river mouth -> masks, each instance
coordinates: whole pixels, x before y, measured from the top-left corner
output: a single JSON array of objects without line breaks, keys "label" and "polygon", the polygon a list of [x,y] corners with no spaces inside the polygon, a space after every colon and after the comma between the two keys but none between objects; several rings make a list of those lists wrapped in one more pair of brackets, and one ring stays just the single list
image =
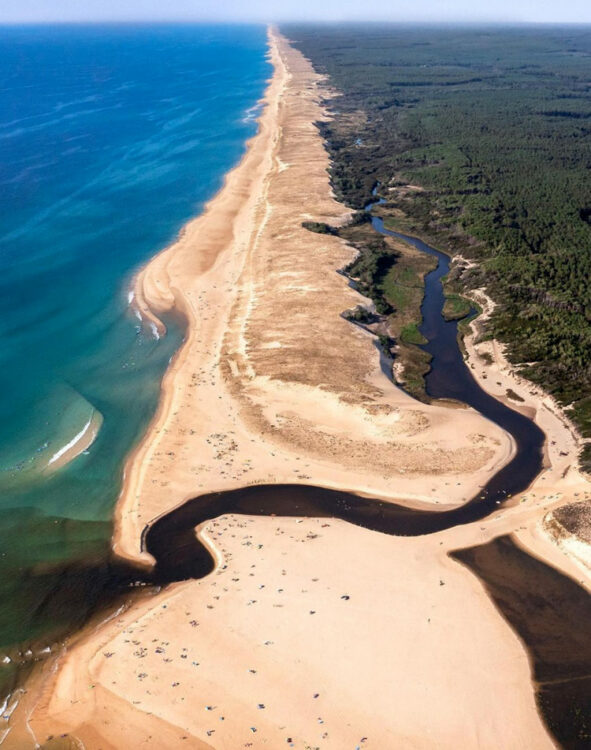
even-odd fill
[{"label": "river mouth", "polygon": [[[74,608],[84,601],[86,608],[78,623],[80,627],[103,612],[129,599],[138,586],[159,587],[186,580],[204,578],[217,567],[212,552],[197,535],[196,527],[225,515],[339,519],[373,531],[398,536],[415,536],[428,534],[488,516],[489,502],[476,498],[467,505],[450,511],[422,511],[389,502],[311,485],[284,484],[280,485],[257,485],[195,497],[158,519],[144,530],[143,548],[155,558],[156,565],[150,572],[117,560],[70,568],[64,572],[60,589],[47,594],[52,606]],[[563,748],[581,748],[591,735],[586,734],[591,723],[591,640],[588,636],[588,624],[591,620],[591,600],[585,591],[571,579],[525,552],[507,535],[483,545],[454,551],[448,554],[480,578],[498,609],[523,642],[532,663],[534,688],[540,712],[548,728]],[[30,663],[22,668],[21,679],[30,672]]]},{"label": "river mouth", "polygon": [[[482,581],[495,605],[522,641],[532,663],[532,680],[539,711],[548,729],[562,747],[576,749],[591,741],[591,642],[587,626],[591,619],[591,600],[586,591],[573,580],[528,553],[508,535],[496,538],[486,544],[453,551],[448,555],[466,567]],[[225,515],[336,518],[373,531],[398,536],[424,535],[489,516],[491,499],[476,497],[465,506],[449,511],[423,511],[388,502],[311,485],[285,484],[281,485],[258,485],[199,496],[162,517],[144,530],[144,548],[157,560],[151,582],[163,585],[175,581],[206,576],[215,569],[215,561],[211,552],[199,539],[195,530],[197,526]]]},{"label": "river mouth", "polygon": [[[374,498],[361,497],[354,493],[301,484],[255,485],[198,496],[157,519],[143,531],[142,547],[157,561],[153,570],[138,569],[114,559],[64,570],[64,586],[70,578],[77,584],[64,599],[64,606],[76,610],[76,597],[83,596],[87,619],[137,585],[162,586],[179,581],[202,578],[214,570],[215,561],[210,550],[196,534],[196,527],[223,515],[271,516],[337,518],[373,531],[396,536],[417,536],[431,534],[488,517],[513,496],[525,490],[542,470],[544,434],[530,419],[497,401],[480,388],[463,359],[457,340],[457,322],[444,320],[442,313],[444,300],[441,279],[449,269],[449,258],[418,240],[402,235],[396,235],[438,258],[438,267],[426,276],[421,331],[429,341],[424,347],[432,356],[432,366],[426,380],[427,393],[434,398],[460,401],[472,407],[510,434],[515,443],[515,454],[508,464],[499,470],[473,499],[463,506],[445,511],[420,510]],[[558,739],[563,732],[559,725],[555,730],[548,717],[557,714],[557,691],[547,690],[540,707],[549,726]],[[393,234],[384,227],[381,219],[372,216],[374,227],[383,234]],[[95,586],[78,585],[78,576],[85,581],[94,580]]]},{"label": "river mouth", "polygon": [[370,530],[394,536],[418,536],[430,534],[483,519],[499,507],[493,494],[479,495],[465,505],[446,511],[434,511],[420,510],[384,500],[359,496],[353,493],[304,484],[257,484],[232,490],[205,494],[192,499],[158,519],[144,530],[142,548],[154,557],[156,564],[150,581],[163,585],[171,582],[203,577],[214,569],[214,558],[195,532],[196,527],[224,515],[233,514],[257,516],[306,517],[339,519]]}]

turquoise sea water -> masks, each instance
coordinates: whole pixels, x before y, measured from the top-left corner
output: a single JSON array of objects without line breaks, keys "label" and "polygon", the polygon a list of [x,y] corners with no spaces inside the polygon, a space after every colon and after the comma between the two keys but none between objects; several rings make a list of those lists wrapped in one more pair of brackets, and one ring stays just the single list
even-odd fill
[{"label": "turquoise sea water", "polygon": [[[183,336],[173,321],[163,340],[141,326],[128,307],[129,284],[135,270],[166,244],[220,187],[225,173],[237,162],[256,127],[257,104],[272,70],[266,58],[266,35],[264,27],[170,26],[60,26],[0,28],[0,594],[0,648],[50,634],[60,623],[61,614],[51,603],[62,563],[106,554],[111,530],[110,515],[120,487],[123,461],[154,413],[162,374]],[[98,411],[104,420],[97,438],[89,450],[55,473],[46,471],[52,457],[73,439]]]}]

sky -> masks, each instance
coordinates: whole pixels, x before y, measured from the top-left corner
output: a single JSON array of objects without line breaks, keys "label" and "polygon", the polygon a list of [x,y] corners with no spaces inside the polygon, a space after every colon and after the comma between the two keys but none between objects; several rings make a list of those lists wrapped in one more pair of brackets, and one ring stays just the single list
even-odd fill
[{"label": "sky", "polygon": [[411,0],[372,0],[366,3],[361,0],[0,0],[0,23],[63,21],[154,21],[161,20],[214,21],[252,21],[259,22],[297,20],[314,21],[372,21],[491,22],[524,22],[591,23],[591,0]]}]

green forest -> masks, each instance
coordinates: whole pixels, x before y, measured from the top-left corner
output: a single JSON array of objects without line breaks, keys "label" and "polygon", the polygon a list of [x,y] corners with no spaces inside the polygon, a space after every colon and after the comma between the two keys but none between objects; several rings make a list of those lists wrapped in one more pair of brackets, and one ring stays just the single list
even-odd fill
[{"label": "green forest", "polygon": [[[367,204],[373,187],[379,183],[389,223],[426,238],[444,250],[477,260],[479,271],[471,275],[470,286],[484,286],[498,304],[487,332],[507,344],[507,354],[525,376],[542,386],[564,404],[586,438],[591,436],[591,98],[591,30],[587,27],[445,28],[382,25],[318,27],[292,25],[281,29],[328,79],[327,102],[334,119],[319,124],[332,160],[331,180],[338,198],[357,210]],[[591,467],[590,445],[583,455],[587,468]]]}]

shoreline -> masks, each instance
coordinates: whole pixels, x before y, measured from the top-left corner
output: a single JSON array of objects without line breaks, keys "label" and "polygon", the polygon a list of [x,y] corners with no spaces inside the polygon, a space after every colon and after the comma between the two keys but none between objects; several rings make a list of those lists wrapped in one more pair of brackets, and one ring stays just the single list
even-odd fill
[{"label": "shoreline", "polygon": [[52,474],[68,464],[85,451],[93,444],[99,432],[103,422],[103,416],[98,410],[93,409],[90,417],[84,428],[67,443],[54,453],[42,471],[46,474]]},{"label": "shoreline", "polygon": [[[192,231],[198,232],[201,224],[214,211],[227,192],[233,189],[233,183],[248,166],[248,162],[256,158],[255,147],[260,141],[266,124],[263,119],[273,93],[271,88],[276,77],[274,73],[263,96],[256,106],[262,109],[257,133],[247,141],[245,152],[238,163],[225,175],[222,186],[216,195],[207,202],[201,214],[191,220],[181,228],[175,241],[155,255],[136,275],[132,283],[132,306],[139,311],[140,320],[154,326],[160,336],[166,335],[166,326],[156,313],[176,314],[183,320],[186,327],[185,338],[170,363],[162,380],[157,410],[141,441],[128,457],[125,465],[122,490],[115,508],[115,527],[112,547],[116,556],[149,567],[153,566],[153,559],[146,553],[136,550],[130,552],[124,545],[122,528],[124,521],[122,500],[130,491],[133,480],[128,469],[142,463],[143,456],[150,448],[154,433],[158,433],[170,412],[174,382],[175,365],[180,366],[189,349],[191,338],[195,333],[190,321],[190,315],[183,297],[164,293],[160,298],[151,290],[149,303],[144,283],[149,269],[162,262],[190,237]],[[161,273],[167,273],[165,266]]]},{"label": "shoreline", "polygon": [[[140,514],[137,501],[141,487],[145,485],[145,465],[154,455],[163,431],[171,428],[171,415],[178,403],[174,397],[190,360],[195,361],[195,338],[204,331],[195,300],[204,295],[203,289],[207,275],[215,276],[215,269],[227,263],[237,264],[233,283],[240,281],[242,260],[219,224],[229,214],[232,221],[246,229],[243,236],[250,237],[250,247],[256,244],[269,219],[269,204],[264,192],[272,170],[282,172],[290,167],[272,154],[280,133],[271,121],[276,116],[286,75],[275,41],[271,41],[276,73],[265,95],[258,133],[249,143],[248,149],[238,166],[229,173],[220,192],[208,203],[203,214],[187,224],[177,241],[157,255],[139,272],[134,285],[135,302],[144,318],[165,329],[158,316],[175,311],[187,320],[187,336],[163,379],[157,415],[134,454],[127,460],[124,487],[115,510],[116,526],[113,546],[117,555],[149,565],[152,561],[141,548],[140,538],[147,525],[164,512],[178,506],[195,495],[235,488],[245,484],[294,481],[293,473],[276,473],[281,465],[277,460],[253,477],[241,477],[233,483],[223,479],[194,484],[193,492],[181,491],[173,501],[158,502],[151,513]],[[375,482],[375,472],[369,472],[365,481],[338,476],[336,467],[316,466],[314,484],[328,488],[345,490],[408,503],[412,506],[434,503],[429,491],[417,491],[414,483],[398,477],[401,488],[393,492],[388,482]],[[485,477],[510,460],[514,447],[509,436],[491,424],[487,427],[488,455],[478,468]],[[470,485],[444,501],[434,501],[442,507],[454,507],[461,504],[477,491],[481,479],[473,476],[474,466],[468,474],[451,470],[450,480],[462,473],[460,484]],[[394,386],[387,393],[388,401],[407,409],[412,403],[418,419],[424,419],[425,409]],[[235,398],[232,389],[224,386],[231,378],[241,374],[236,362],[231,362],[228,372],[221,373],[225,382],[213,390],[212,398]],[[340,310],[364,300],[356,291],[339,289],[339,295],[344,299]],[[330,218],[339,221],[350,214],[349,210],[330,197]],[[333,274],[353,256],[341,240],[334,240],[341,248],[340,261],[332,270]],[[363,378],[371,381],[367,390],[375,391],[375,381],[380,379],[377,364]],[[188,278],[182,267],[183,263],[204,279],[201,288]],[[201,242],[200,260],[187,259],[189,247],[195,245],[196,236]],[[252,429],[245,418],[244,432],[264,440],[269,430]],[[437,407],[429,410],[439,421],[449,421],[448,411]],[[224,337],[223,329],[218,327],[213,345],[218,347],[218,365],[223,354],[218,344]],[[467,420],[482,430],[481,418],[470,409]],[[288,446],[285,461],[300,460],[300,454]],[[259,193],[252,206],[253,192],[246,193],[243,182]],[[242,205],[231,208],[236,192],[240,194]],[[282,448],[273,439],[269,445],[269,453]],[[327,405],[332,419],[339,400]],[[235,345],[238,354],[245,343],[242,335]],[[272,151],[262,164],[264,150]],[[236,294],[233,306],[241,305]],[[232,327],[233,320],[227,319],[227,327]],[[323,162],[328,160],[322,146]],[[322,214],[322,200],[317,213]],[[492,451],[491,438],[496,445]],[[245,461],[253,461],[249,454]]]},{"label": "shoreline", "polygon": [[[483,522],[419,538],[389,537],[333,520],[228,515],[207,523],[195,531],[216,557],[215,570],[205,579],[175,584],[126,610],[95,632],[84,634],[60,661],[30,719],[36,738],[67,731],[88,747],[138,746],[207,748],[238,747],[248,741],[283,746],[291,732],[298,742],[339,748],[368,739],[367,747],[401,746],[431,747],[435,731],[441,747],[474,746],[486,725],[491,746],[553,746],[536,713],[527,654],[475,578],[447,558],[448,551],[529,522],[557,500],[545,497],[498,512]],[[313,123],[322,112],[317,100],[320,77],[278,36],[272,37],[275,67],[258,133],[204,214],[141,271],[136,281],[156,320],[173,308],[189,319],[188,334],[164,376],[158,410],[142,442],[128,460],[123,491],[116,510],[115,554],[149,566],[151,559],[140,547],[145,525],[190,497],[249,484],[287,480],[356,491],[391,499],[421,497],[424,508],[454,507],[498,465],[510,445],[474,411],[421,406],[383,379],[372,342],[337,315],[362,300],[335,272],[352,253],[341,241],[302,234],[301,220],[348,215],[329,193],[326,153]],[[318,331],[319,346],[309,332],[321,311],[330,322]],[[283,696],[277,694],[277,683],[286,671],[292,676]],[[437,706],[425,705],[425,690],[438,696]],[[304,252],[316,259],[301,268]],[[205,224],[216,224],[207,237]]]}]

